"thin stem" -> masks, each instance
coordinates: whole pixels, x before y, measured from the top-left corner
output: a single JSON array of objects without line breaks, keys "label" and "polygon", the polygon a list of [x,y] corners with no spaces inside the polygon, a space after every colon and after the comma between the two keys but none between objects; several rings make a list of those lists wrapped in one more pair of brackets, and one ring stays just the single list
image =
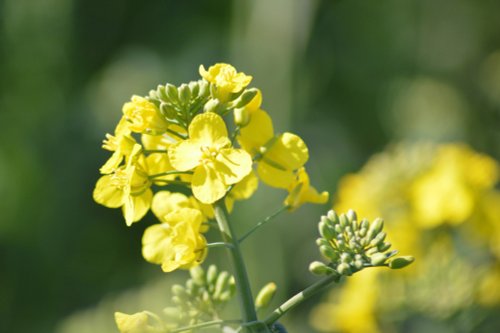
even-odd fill
[{"label": "thin stem", "polygon": [[166,130],[166,131],[171,134],[179,138],[184,140],[188,138],[188,136],[186,135],[181,134],[173,130],[169,129]]},{"label": "thin stem", "polygon": [[232,248],[229,248],[229,253],[233,266],[236,283],[240,300],[240,304],[244,322],[252,322],[257,321],[257,316],[247,272],[239,246],[238,240],[235,238],[234,233],[227,217],[228,215],[227,210],[224,204],[224,200],[222,199],[215,204],[214,207],[215,217],[218,223],[224,242],[232,244]]},{"label": "thin stem", "polygon": [[230,249],[233,248],[233,244],[222,242],[211,242],[213,243],[209,243],[205,246],[208,248],[221,247],[225,247]]},{"label": "thin stem", "polygon": [[168,151],[167,150],[157,149],[153,149],[147,150],[147,149],[143,151],[148,154],[159,153],[168,153]]},{"label": "thin stem", "polygon": [[177,333],[187,331],[192,329],[201,328],[220,325],[221,326],[225,324],[236,324],[241,323],[241,320],[213,320],[215,321],[211,321],[193,325],[183,327],[179,328],[169,331],[171,333]]},{"label": "thin stem", "polygon": [[277,216],[288,208],[288,206],[283,206],[278,210],[258,223],[251,229],[245,233],[242,237],[239,238],[239,243],[243,242],[244,240],[254,232]]},{"label": "thin stem", "polygon": [[292,297],[280,306],[273,311],[263,322],[269,326],[270,326],[278,320],[282,316],[287,312],[295,307],[333,282],[338,282],[340,278],[338,275],[334,274],[327,276]]},{"label": "thin stem", "polygon": [[147,176],[151,179],[154,178],[161,177],[169,175],[187,174],[193,174],[193,171],[184,171],[170,170],[172,171],[168,171],[156,174],[151,175]]}]

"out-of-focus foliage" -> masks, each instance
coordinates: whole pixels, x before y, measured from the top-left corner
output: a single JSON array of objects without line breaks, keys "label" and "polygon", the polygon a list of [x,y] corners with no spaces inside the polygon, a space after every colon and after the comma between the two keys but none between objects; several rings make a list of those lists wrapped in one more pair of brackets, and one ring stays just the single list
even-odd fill
[{"label": "out-of-focus foliage", "polygon": [[[157,270],[141,260],[140,239],[146,224],[124,229],[119,212],[98,207],[90,196],[98,176],[95,171],[106,158],[106,153],[95,149],[118,118],[122,103],[134,93],[146,94],[149,88],[160,82],[182,83],[195,77],[198,63],[230,62],[243,71],[253,74],[265,97],[263,106],[281,127],[274,129],[277,133],[289,128],[305,139],[314,157],[308,170],[314,183],[333,190],[341,175],[358,170],[371,154],[382,149],[389,142],[402,139],[462,140],[495,158],[500,158],[500,26],[498,1],[438,0],[334,0],[249,0],[235,1],[223,0],[188,2],[169,0],[84,0],[0,0],[0,265],[0,332],[52,333],[65,316],[75,325],[64,332],[83,333],[88,318],[94,318],[92,332],[109,332],[115,329],[111,312],[118,310],[133,312],[147,307],[116,295],[156,278]],[[275,224],[267,226],[270,235],[281,233],[279,240],[264,233],[244,246],[254,287],[273,281],[280,285],[273,304],[312,282],[306,267],[317,251],[310,240],[317,236],[309,217],[322,214],[318,207],[303,207],[294,216],[278,218]],[[232,218],[239,222],[237,231],[243,233],[253,221],[266,216],[284,199],[258,192],[254,200],[240,207],[243,212]],[[304,308],[287,319],[292,332],[311,332]],[[499,281],[493,276],[482,284],[496,289]],[[417,321],[408,324],[423,332]],[[102,311],[89,308],[103,303]],[[369,307],[369,296],[362,306]],[[464,270],[462,263],[454,268]],[[117,303],[103,300],[118,299]]]},{"label": "out-of-focus foliage", "polygon": [[[494,187],[498,185],[500,165],[489,156],[475,152],[463,144],[400,144],[383,153],[374,156],[359,173],[348,175],[341,180],[335,205],[336,209],[357,208],[362,217],[386,216],[386,224],[395,246],[413,254],[418,258],[414,265],[401,274],[386,274],[382,271],[349,279],[341,292],[332,291],[330,300],[318,306],[313,312],[312,319],[314,326],[322,331],[359,332],[383,332],[389,330],[415,332],[425,329],[433,332],[456,331],[458,326],[464,332],[489,332],[492,325],[497,324],[500,301],[498,240],[500,233],[500,191]],[[371,289],[367,300],[360,298],[360,284]]]}]

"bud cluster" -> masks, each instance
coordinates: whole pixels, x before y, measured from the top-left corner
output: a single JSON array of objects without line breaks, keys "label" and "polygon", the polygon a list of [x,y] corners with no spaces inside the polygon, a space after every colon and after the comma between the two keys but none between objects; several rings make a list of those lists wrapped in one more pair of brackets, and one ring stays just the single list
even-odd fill
[{"label": "bud cluster", "polygon": [[184,286],[177,284],[172,286],[172,302],[176,305],[163,310],[169,321],[184,325],[192,325],[204,321],[218,318],[218,313],[227,302],[231,299],[235,292],[235,282],[233,277],[226,271],[219,271],[215,265],[211,265],[206,271],[200,266],[190,269],[191,278],[187,280]]},{"label": "bud cluster", "polygon": [[330,262],[327,264],[317,261],[311,263],[309,268],[312,273],[319,275],[327,275],[334,274],[340,276],[348,276],[367,267],[386,266],[393,269],[403,268],[413,262],[414,257],[399,257],[393,258],[398,252],[397,250],[389,251],[391,244],[385,240],[387,235],[383,230],[384,222],[381,218],[377,218],[371,224],[366,218],[358,222],[357,215],[353,210],[349,210],[347,214],[343,214],[337,215],[335,211],[330,210],[326,216],[322,216],[318,226],[321,237],[317,239],[317,243],[320,253]]}]

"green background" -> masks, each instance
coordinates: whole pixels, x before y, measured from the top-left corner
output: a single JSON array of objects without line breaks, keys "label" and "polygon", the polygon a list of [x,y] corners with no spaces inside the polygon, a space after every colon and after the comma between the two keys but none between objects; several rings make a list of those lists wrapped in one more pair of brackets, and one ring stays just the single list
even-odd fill
[{"label": "green background", "polygon": [[[464,141],[499,160],[500,156],[500,56],[500,1],[490,0],[478,1],[456,0],[331,0],[181,1],[159,0],[0,0],[0,332],[113,332],[112,311],[142,311],[133,301],[138,293],[124,298],[123,291],[154,286],[138,294],[162,304],[172,279],[185,278],[185,271],[166,276],[156,267],[145,262],[140,255],[140,241],[144,228],[155,221],[150,213],[144,222],[127,229],[119,210],[106,209],[93,202],[91,194],[101,166],[109,155],[99,147],[106,132],[112,131],[121,114],[121,106],[133,94],[143,95],[160,83],[178,84],[198,78],[198,66],[227,61],[254,78],[252,85],[261,88],[264,97],[263,108],[272,115],[277,132],[292,131],[302,136],[310,148],[309,171],[316,187],[334,194],[337,182],[344,173],[358,170],[370,155],[383,149],[388,143],[404,140]],[[314,246],[317,219],[328,207],[305,206],[294,214],[285,214],[243,246],[255,290],[272,279],[281,285],[275,304],[315,280],[307,271],[308,262],[318,257]],[[275,210],[286,194],[263,186],[252,200],[237,205],[234,218],[239,233]],[[313,331],[306,327],[308,308],[319,299],[314,299],[295,313],[290,332]],[[213,249],[209,262],[219,261],[224,265],[224,256]]]}]

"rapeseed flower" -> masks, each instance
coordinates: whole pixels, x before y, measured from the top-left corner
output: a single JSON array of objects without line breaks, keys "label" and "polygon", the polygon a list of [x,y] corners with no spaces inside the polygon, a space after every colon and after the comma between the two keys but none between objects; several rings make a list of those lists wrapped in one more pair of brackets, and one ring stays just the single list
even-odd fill
[{"label": "rapeseed flower", "polygon": [[168,156],[173,167],[179,171],[194,171],[191,184],[194,197],[203,203],[210,204],[220,199],[226,194],[229,185],[236,184],[249,174],[252,168],[252,160],[249,154],[242,149],[231,148],[231,142],[228,137],[226,126],[223,119],[218,115],[210,112],[197,115],[188,127],[189,139],[173,144],[168,151]]},{"label": "rapeseed flower", "polygon": [[101,174],[107,174],[111,173],[116,170],[123,160],[127,158],[132,152],[133,148],[136,143],[135,139],[130,135],[132,133],[128,127],[128,123],[124,117],[122,117],[115,129],[114,136],[108,133],[103,141],[103,148],[114,153],[112,155],[100,169]]},{"label": "rapeseed flower", "polygon": [[233,66],[223,63],[218,63],[209,67],[208,72],[203,65],[200,65],[199,70],[200,75],[206,80],[211,83],[214,84],[217,89],[217,98],[222,102],[226,102],[229,98],[230,94],[238,93],[246,87],[252,81],[252,76],[248,76],[241,72],[237,72]]},{"label": "rapeseed flower", "polygon": [[115,312],[115,320],[118,330],[122,333],[156,333],[165,332],[165,330],[155,327],[149,324],[149,314],[145,311],[131,314],[131,315],[119,312]]},{"label": "rapeseed flower", "polygon": [[329,196],[328,192],[324,191],[320,193],[313,187],[310,185],[310,181],[309,176],[306,171],[304,167],[303,167],[298,170],[294,180],[289,186],[288,190],[289,194],[285,200],[285,204],[290,210],[294,210],[301,206],[302,204],[306,203],[310,203],[323,204],[327,202]]},{"label": "rapeseed flower", "polygon": [[169,123],[165,119],[156,105],[145,98],[140,96],[133,95],[131,101],[124,104],[123,109],[124,118],[129,122],[128,126],[130,130],[137,133],[156,134],[164,133],[168,129]]},{"label": "rapeseed flower", "polygon": [[93,197],[96,202],[110,208],[122,208],[123,214],[127,225],[129,226],[133,223],[138,221],[146,214],[150,207],[153,194],[150,188],[151,182],[148,176],[146,160],[141,151],[142,147],[136,143],[129,158],[127,165],[119,167],[114,173],[102,176],[97,182],[93,193]]},{"label": "rapeseed flower", "polygon": [[213,209],[211,205],[202,204],[192,196],[187,196],[179,192],[159,191],[154,195],[152,203],[152,211],[159,220],[166,223],[166,216],[179,209],[188,208],[200,210],[202,214],[204,222],[214,217]]},{"label": "rapeseed flower", "polygon": [[206,255],[206,240],[200,232],[203,219],[201,212],[196,209],[186,208],[182,208],[171,213],[164,217],[164,223],[152,225],[145,230],[142,240],[143,247],[142,250],[143,257],[149,262],[159,264],[164,272],[170,272],[179,268],[188,269],[197,265],[203,261]]}]

